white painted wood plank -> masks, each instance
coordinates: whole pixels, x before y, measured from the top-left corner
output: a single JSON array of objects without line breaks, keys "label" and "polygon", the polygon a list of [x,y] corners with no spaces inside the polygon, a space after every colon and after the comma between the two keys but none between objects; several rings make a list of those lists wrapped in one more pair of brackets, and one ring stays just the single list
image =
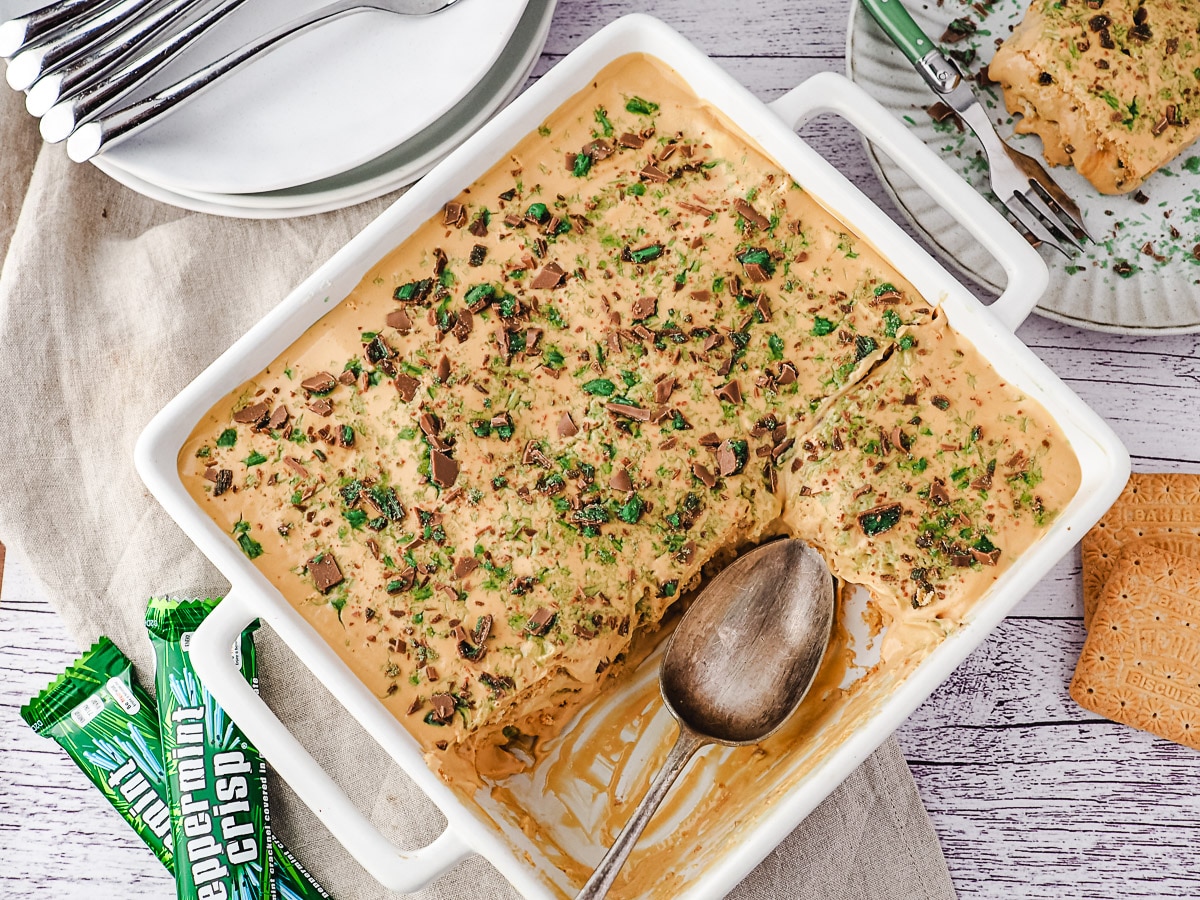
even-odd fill
[{"label": "white painted wood plank", "polygon": [[25,568],[12,557],[7,561],[0,605],[0,766],[0,897],[26,900],[58,900],[115,897],[114,886],[119,886],[121,898],[164,898],[174,895],[174,880],[54,741],[36,735],[21,719],[18,709],[74,660],[79,652]]},{"label": "white painted wood plank", "polygon": [[1200,872],[1193,849],[1200,834],[1200,753],[1102,719],[1074,705],[1066,690],[1084,635],[1081,621],[1012,619],[1005,622],[901,728],[899,735],[923,799],[939,833],[957,890],[963,898],[1190,897],[1200,896]]}]

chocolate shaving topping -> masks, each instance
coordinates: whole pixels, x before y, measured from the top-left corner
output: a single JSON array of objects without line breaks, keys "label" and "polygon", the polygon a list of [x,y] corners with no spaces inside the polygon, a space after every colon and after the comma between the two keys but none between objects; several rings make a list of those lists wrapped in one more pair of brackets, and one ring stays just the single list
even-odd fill
[{"label": "chocolate shaving topping", "polygon": [[612,489],[622,492],[628,492],[633,490],[633,483],[628,471],[622,467],[616,469],[610,478],[609,485]]},{"label": "chocolate shaving topping", "polygon": [[552,626],[556,618],[556,613],[543,607],[539,607],[530,618],[527,623],[525,629],[529,634],[537,636],[544,636]]},{"label": "chocolate shaving topping", "polygon": [[410,402],[415,396],[420,384],[419,380],[404,373],[400,373],[396,377],[394,381],[396,387],[401,397],[404,402]]},{"label": "chocolate shaving topping", "polygon": [[651,414],[650,410],[628,404],[616,403],[605,403],[605,408],[611,413],[638,421],[642,422],[646,422],[650,420]]},{"label": "chocolate shaving topping", "polygon": [[233,421],[242,424],[248,424],[256,427],[262,424],[268,420],[270,413],[270,408],[268,403],[265,401],[245,407],[233,414]]},{"label": "chocolate shaving topping", "polygon": [[389,313],[386,318],[386,325],[395,329],[402,334],[407,334],[411,331],[413,324],[407,313],[402,309]]},{"label": "chocolate shaving topping", "polygon": [[738,381],[735,379],[730,381],[715,391],[717,398],[733,404],[741,404],[742,394]]},{"label": "chocolate shaving topping", "polygon": [[565,278],[565,271],[557,262],[552,262],[544,266],[531,283],[531,287],[535,289],[552,289],[561,285]]},{"label": "chocolate shaving topping", "polygon": [[750,203],[743,199],[739,199],[734,202],[734,208],[737,213],[760,230],[764,230],[770,227],[770,220],[757,211]]},{"label": "chocolate shaving topping", "polygon": [[459,463],[439,450],[430,449],[431,475],[433,482],[439,486],[445,488],[452,486],[458,475],[459,469]]},{"label": "chocolate shaving topping", "polygon": [[560,437],[570,437],[578,434],[579,430],[575,424],[569,412],[564,411],[559,420],[557,426],[557,432]]},{"label": "chocolate shaving topping", "polygon": [[312,578],[317,589],[323,593],[327,593],[331,589],[343,581],[343,576],[335,558],[329,551],[325,551],[307,561],[307,569]]},{"label": "chocolate shaving topping", "polygon": [[710,489],[716,485],[717,479],[715,475],[705,466],[699,463],[692,463],[692,470],[693,474]]}]

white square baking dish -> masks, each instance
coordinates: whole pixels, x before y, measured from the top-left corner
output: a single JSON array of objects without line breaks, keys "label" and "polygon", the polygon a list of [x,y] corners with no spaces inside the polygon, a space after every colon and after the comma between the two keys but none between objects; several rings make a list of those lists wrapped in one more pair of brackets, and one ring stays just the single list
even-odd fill
[{"label": "white square baking dish", "polygon": [[[147,486],[186,533],[231,582],[230,594],[194,637],[193,652],[197,669],[215,696],[282,776],[366,869],[391,890],[416,891],[473,851],[484,855],[527,898],[570,896],[605,847],[565,832],[556,824],[566,811],[577,816],[593,799],[533,774],[512,785],[522,815],[503,810],[488,795],[454,791],[426,767],[417,743],[187,493],[176,468],[179,450],[195,425],[220,398],[256,374],[350,292],[367,270],[592,79],[606,64],[627,53],[644,52],[667,63],[702,97],[726,115],[799,183],[885,256],[1007,380],[1040,402],[1066,434],[1080,462],[1083,481],[1073,500],[1041,539],[1020,556],[973,609],[965,625],[945,640],[904,680],[874,684],[870,713],[836,741],[811,740],[774,755],[748,791],[727,792],[721,816],[709,816],[687,845],[670,837],[686,821],[695,800],[721,780],[721,764],[741,765],[730,748],[713,749],[685,775],[670,809],[651,827],[641,859],[651,860],[656,876],[651,896],[696,899],[722,897],[756,865],[929,694],[1106,511],[1128,479],[1129,456],[1111,430],[1011,333],[1032,309],[1048,280],[1038,255],[987,203],[866,94],[837,74],[818,75],[771,104],[763,104],[678,34],[653,18],[637,15],[620,19],[592,37],[452,154],[280,303],[156,416],[139,440],[134,461]],[[230,665],[228,648],[242,628],[257,617],[270,626],[444,812],[448,828],[435,842],[418,851],[402,852],[391,845],[345,797]],[[793,131],[822,111],[839,113],[897,161],[999,259],[1009,277],[1008,289],[991,307],[985,307]],[[663,752],[669,729],[652,707],[656,674],[653,655],[627,683],[598,697],[583,714],[585,724],[618,717],[643,735],[622,777],[622,791]],[[521,817],[554,839],[551,846],[526,836]],[[579,723],[556,746],[567,752]]]}]

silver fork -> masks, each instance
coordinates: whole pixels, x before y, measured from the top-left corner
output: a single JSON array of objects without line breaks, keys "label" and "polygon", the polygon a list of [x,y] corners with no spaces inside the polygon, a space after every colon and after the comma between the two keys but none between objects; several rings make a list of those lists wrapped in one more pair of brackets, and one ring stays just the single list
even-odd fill
[{"label": "silver fork", "polygon": [[994,193],[1028,235],[1070,257],[1081,251],[1083,241],[1091,240],[1078,207],[1036,160],[1016,150],[1003,141],[961,71],[939,51],[898,0],[860,0],[864,6],[936,93],[976,135],[982,144],[988,163],[990,181]]},{"label": "silver fork", "polygon": [[170,113],[249,61],[282,45],[289,40],[319,24],[363,10],[375,10],[409,16],[430,15],[455,4],[460,0],[339,0],[282,25],[263,36],[248,43],[147,98],[111,111],[76,127],[67,140],[68,155],[77,162],[87,161],[108,147],[135,134]]}]

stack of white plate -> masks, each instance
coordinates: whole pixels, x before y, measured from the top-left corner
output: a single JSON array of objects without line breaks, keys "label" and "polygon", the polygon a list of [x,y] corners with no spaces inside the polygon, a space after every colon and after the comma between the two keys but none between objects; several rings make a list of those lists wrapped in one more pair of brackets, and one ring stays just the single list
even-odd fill
[{"label": "stack of white plate", "polygon": [[[93,162],[117,181],[151,198],[191,210],[248,218],[276,218],[313,214],[362,202],[413,182],[520,91],[544,46],[556,0],[464,0],[431,17],[408,17],[368,10],[317,27],[239,70],[168,117],[99,155]],[[143,96],[283,22],[322,4],[324,0],[255,0],[197,43],[135,95]]]}]

